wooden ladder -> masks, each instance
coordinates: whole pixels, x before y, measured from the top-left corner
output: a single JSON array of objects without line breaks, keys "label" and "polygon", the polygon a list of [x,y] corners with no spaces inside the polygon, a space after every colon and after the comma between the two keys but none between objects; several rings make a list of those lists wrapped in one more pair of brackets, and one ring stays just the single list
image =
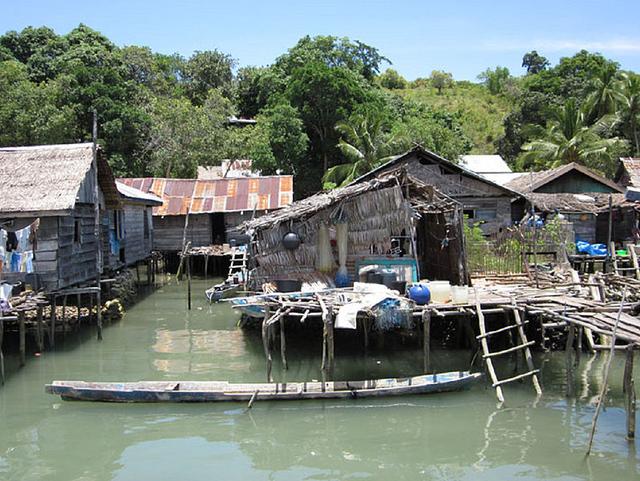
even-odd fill
[{"label": "wooden ladder", "polygon": [[638,246],[634,244],[627,244],[627,250],[629,254],[631,260],[632,268],[634,272],[635,278],[640,280],[640,264],[638,258],[638,254],[637,250]]},{"label": "wooden ladder", "polygon": [[240,248],[236,247],[232,247],[231,256],[228,274],[229,280],[236,273],[241,272],[244,278],[246,273],[247,267],[247,252],[244,246]]},{"label": "wooden ladder", "polygon": [[[535,368],[530,350],[530,346],[534,345],[536,341],[528,341],[524,329],[524,325],[529,321],[523,321],[514,300],[512,300],[512,305],[503,307],[506,312],[513,312],[513,323],[492,331],[487,331],[486,328],[484,314],[481,307],[476,289],[475,294],[475,302],[479,325],[480,334],[477,338],[481,344],[484,360],[491,379],[492,385],[496,390],[496,394],[500,402],[504,402],[504,398],[502,386],[508,383],[530,377],[537,395],[541,395],[542,393],[538,378],[539,369]],[[500,356],[518,352],[523,349],[528,371],[502,380],[497,377],[493,363],[493,359]],[[494,335],[512,330],[516,330],[518,334],[516,344],[509,348],[499,351],[491,352],[489,346],[488,338]],[[505,317],[510,320],[510,315]]]}]

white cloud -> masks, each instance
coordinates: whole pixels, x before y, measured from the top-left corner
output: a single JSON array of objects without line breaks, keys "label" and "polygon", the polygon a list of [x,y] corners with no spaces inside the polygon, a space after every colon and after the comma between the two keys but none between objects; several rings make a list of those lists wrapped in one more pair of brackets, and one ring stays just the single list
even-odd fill
[{"label": "white cloud", "polygon": [[547,40],[533,40],[525,42],[519,41],[515,42],[507,40],[501,41],[492,41],[481,44],[481,49],[485,50],[500,51],[522,51],[536,49],[542,53],[549,52],[577,51],[583,49],[591,51],[626,53],[640,53],[640,39],[612,39],[597,41],[563,40],[545,39]]}]

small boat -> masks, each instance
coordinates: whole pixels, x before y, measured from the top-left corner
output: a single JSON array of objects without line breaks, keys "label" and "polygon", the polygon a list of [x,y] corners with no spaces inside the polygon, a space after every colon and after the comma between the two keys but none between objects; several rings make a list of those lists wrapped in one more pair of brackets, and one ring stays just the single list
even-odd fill
[{"label": "small boat", "polygon": [[460,390],[470,386],[481,378],[483,374],[461,371],[402,378],[394,378],[358,381],[303,382],[281,383],[232,383],[221,381],[180,382],[152,381],[118,383],[114,382],[56,381],[44,386],[47,393],[58,395],[64,400],[100,401],[105,402],[206,402],[266,400],[345,399],[435,393]]},{"label": "small boat", "polygon": [[227,281],[215,285],[209,289],[204,292],[210,302],[218,302],[222,299],[233,297],[238,294],[244,289],[244,285],[240,283],[235,283]]}]

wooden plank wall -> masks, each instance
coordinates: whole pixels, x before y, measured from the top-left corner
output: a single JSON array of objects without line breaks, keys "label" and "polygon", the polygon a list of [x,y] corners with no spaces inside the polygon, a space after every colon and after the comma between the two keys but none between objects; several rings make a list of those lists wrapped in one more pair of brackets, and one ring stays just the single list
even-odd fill
[{"label": "wooden plank wall", "polygon": [[[153,245],[154,249],[161,251],[179,251],[182,249],[183,233],[185,216],[153,216],[153,226],[154,234]],[[210,245],[212,241],[211,236],[211,227],[209,214],[197,214],[189,216],[189,225],[187,235],[187,241],[190,241],[193,247]]]},{"label": "wooden plank wall", "polygon": [[[87,281],[95,277],[96,273],[96,249],[94,229],[95,222],[93,204],[77,204],[72,216],[58,217],[58,262],[59,288],[67,287],[77,283]],[[77,218],[80,222],[81,230],[80,243],[74,243],[74,223]]]},{"label": "wooden plank wall", "polygon": [[147,211],[146,206],[139,204],[125,204],[124,212],[125,237],[121,242],[121,247],[125,247],[125,261],[127,265],[131,265],[141,260],[148,258],[151,253],[152,246],[151,229],[149,229],[149,234],[145,239],[144,232],[144,224]]},{"label": "wooden plank wall", "polygon": [[59,217],[41,217],[40,224],[37,234],[37,248],[34,254],[34,272],[38,274],[40,282],[45,289],[54,289],[58,288],[58,227]]},{"label": "wooden plank wall", "polygon": [[473,209],[481,207],[498,209],[496,219],[488,221],[482,224],[482,229],[486,236],[497,232],[500,228],[511,224],[511,201],[515,196],[510,196],[502,190],[486,182],[465,175],[449,173],[438,164],[423,164],[415,157],[406,161],[407,170],[410,174],[428,184],[433,185],[442,192],[457,200],[462,204],[464,209]]}]

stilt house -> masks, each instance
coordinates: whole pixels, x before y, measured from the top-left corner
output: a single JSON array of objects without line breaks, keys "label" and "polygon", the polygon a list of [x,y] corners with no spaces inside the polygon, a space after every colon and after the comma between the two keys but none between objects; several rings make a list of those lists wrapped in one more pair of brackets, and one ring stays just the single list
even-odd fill
[{"label": "stilt house", "polygon": [[407,152],[397,156],[386,163],[357,179],[354,183],[369,180],[379,174],[404,166],[409,174],[415,178],[438,189],[439,191],[457,201],[463,206],[464,214],[470,221],[479,223],[485,235],[490,235],[512,224],[511,202],[521,197],[518,193],[468,169],[461,164],[457,164],[419,146],[417,146]]},{"label": "stilt house", "polygon": [[[279,279],[295,279],[312,284],[320,282],[331,286],[342,254],[334,246],[326,263],[326,242],[339,245],[340,230],[346,230],[346,251],[343,255],[349,278],[358,281],[362,266],[393,266],[399,274],[399,280],[409,281],[424,278],[448,280],[462,285],[468,281],[465,258],[462,208],[459,203],[409,174],[402,168],[344,187],[319,193],[294,203],[280,210],[246,222],[239,228],[251,237],[251,258],[254,263],[253,279],[256,284]],[[289,233],[300,241],[293,249],[283,240]]]}]

